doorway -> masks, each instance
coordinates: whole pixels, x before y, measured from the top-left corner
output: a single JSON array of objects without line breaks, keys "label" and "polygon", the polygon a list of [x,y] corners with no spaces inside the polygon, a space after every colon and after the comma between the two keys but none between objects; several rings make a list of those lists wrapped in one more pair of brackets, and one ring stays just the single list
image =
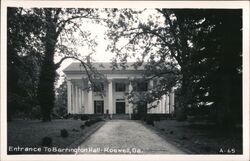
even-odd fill
[{"label": "doorway", "polygon": [[99,101],[94,101],[94,113],[97,114],[103,114],[104,112],[104,101],[100,100],[101,101],[97,100]]},{"label": "doorway", "polygon": [[116,102],[116,114],[125,114],[125,102]]}]

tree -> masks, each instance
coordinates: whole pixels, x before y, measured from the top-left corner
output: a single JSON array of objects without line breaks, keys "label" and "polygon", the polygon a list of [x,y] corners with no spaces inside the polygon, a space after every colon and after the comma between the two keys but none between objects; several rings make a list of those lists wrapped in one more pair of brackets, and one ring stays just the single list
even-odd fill
[{"label": "tree", "polygon": [[[137,13],[132,15],[127,14],[127,10],[120,10],[112,20],[115,23],[109,23],[110,32],[109,36],[113,41],[111,50],[117,53],[117,56],[121,62],[126,62],[127,58],[136,56],[136,53],[140,53],[137,59],[137,64],[149,59],[148,63],[153,60],[157,63],[152,64],[153,68],[157,65],[166,63],[173,62],[171,66],[180,70],[176,74],[181,76],[177,83],[180,88],[179,96],[178,109],[183,112],[187,113],[190,107],[200,108],[213,107],[220,113],[225,114],[227,117],[218,116],[219,120],[224,120],[230,125],[228,118],[233,115],[229,113],[233,106],[237,106],[238,110],[242,108],[239,101],[235,102],[238,98],[232,98],[231,84],[232,82],[240,84],[236,91],[241,91],[241,85],[240,81],[241,75],[241,34],[241,10],[183,9],[156,9],[157,12],[151,10],[151,14],[147,15],[148,19],[143,21],[139,17]],[[165,72],[158,73],[153,69],[151,75],[159,78],[164,77]],[[124,46],[119,45],[119,42],[127,40],[127,44]],[[230,19],[235,19],[236,23],[230,27]],[[234,39],[229,38],[229,33],[233,33]],[[165,86],[164,81],[160,85]],[[162,71],[170,72],[167,69]],[[235,100],[233,103],[228,100]],[[163,94],[159,92],[160,97]],[[216,80],[213,76],[217,76]],[[160,67],[155,69],[162,69]]]},{"label": "tree", "polygon": [[63,82],[56,90],[56,99],[55,103],[54,114],[61,117],[66,115],[67,113],[67,82],[65,78]]},{"label": "tree", "polygon": [[[97,45],[90,35],[91,34],[87,31],[82,30],[82,24],[78,22],[84,19],[94,20],[97,22],[99,21],[98,17],[98,13],[96,9],[84,9],[62,8],[30,8],[26,9],[22,8],[17,8],[17,10],[22,10],[21,15],[30,18],[22,23],[25,25],[21,27],[28,27],[35,28],[38,34],[33,34],[33,39],[35,44],[31,44],[35,47],[37,46],[42,46],[43,50],[38,51],[42,59],[40,68],[38,85],[37,94],[38,100],[41,108],[42,118],[43,121],[50,121],[53,107],[54,107],[55,95],[54,85],[56,76],[56,69],[58,69],[63,61],[67,59],[74,59],[81,62],[81,64],[88,73],[88,76],[94,77],[93,71],[95,71],[91,65],[90,56],[94,51],[94,47]],[[92,52],[86,53],[83,57],[75,48],[75,44],[82,45],[87,45],[92,48]],[[54,58],[56,53],[63,57],[59,62],[55,63]],[[79,34],[78,39],[74,38],[75,34]],[[25,31],[21,34],[30,34]],[[13,17],[17,19],[20,17]],[[17,39],[16,42],[20,42]]]},{"label": "tree", "polygon": [[[177,18],[179,26],[183,26],[183,31],[192,31],[193,28],[200,31],[198,32],[183,33],[186,35],[192,37],[187,40],[193,43],[190,52],[190,59],[189,57],[190,64],[188,68],[190,71],[189,81],[191,84],[192,97],[188,103],[194,108],[199,109],[207,109],[208,107],[214,110],[217,114],[216,123],[224,128],[231,129],[235,125],[235,121],[240,122],[242,116],[241,112],[242,108],[241,97],[242,85],[241,81],[242,73],[241,74],[242,62],[241,58],[242,52],[242,35],[241,31],[242,27],[242,23],[241,10],[200,10],[196,11],[188,10],[175,10],[173,11]],[[234,25],[230,25],[231,19],[235,21]],[[193,23],[199,24],[194,28]],[[233,84],[237,84],[237,87],[233,87]],[[238,93],[236,97],[234,92]]]},{"label": "tree", "polygon": [[[57,43],[58,43],[58,38],[62,31],[65,30],[65,26],[70,23],[74,24],[71,30],[65,31],[72,35],[72,31],[80,26],[72,20],[79,18],[90,18],[92,11],[91,9],[72,9],[50,8],[40,9],[41,14],[41,18],[43,19],[45,23],[44,28],[46,35],[44,39],[45,52],[44,53],[44,60],[42,64],[39,80],[38,91],[38,97],[42,111],[43,121],[50,121],[51,117],[50,115],[54,106],[55,93],[54,89],[54,85],[56,73],[56,69],[59,68],[62,61],[68,58],[77,57],[76,53],[65,53],[67,48],[61,45],[61,50],[66,56],[60,62],[56,64],[54,63],[54,59],[56,47],[60,47]],[[64,19],[65,14],[70,14],[66,19]]]},{"label": "tree", "polygon": [[[38,39],[38,35],[43,33],[39,32],[41,28],[38,24],[39,24],[38,20],[35,16],[23,14],[24,10],[21,8],[8,8],[7,13],[7,83],[7,97],[7,110],[8,120],[11,120],[12,115],[17,115],[21,112],[28,116],[32,115],[32,111],[36,111],[38,103],[37,98],[37,91],[38,77],[42,58],[39,52],[43,51],[43,47],[37,42],[41,41],[41,35]],[[35,24],[31,26],[27,26],[27,23],[31,23],[31,22]]]}]

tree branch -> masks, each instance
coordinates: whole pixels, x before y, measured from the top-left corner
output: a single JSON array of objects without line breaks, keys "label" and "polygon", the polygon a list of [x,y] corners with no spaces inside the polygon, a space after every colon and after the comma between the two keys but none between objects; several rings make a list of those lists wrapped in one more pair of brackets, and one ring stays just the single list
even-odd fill
[{"label": "tree branch", "polygon": [[[177,49],[180,48],[181,48],[177,42],[178,40],[178,38],[174,30],[174,28],[173,24],[172,24],[170,19],[169,16],[170,16],[167,10],[164,10],[164,11],[160,9],[156,9],[157,11],[163,14],[166,19],[166,21],[168,21],[169,26],[170,24],[170,29],[169,29],[173,36],[175,40],[174,42],[176,46]],[[181,55],[179,50],[175,50],[178,54],[177,57],[174,53],[174,50],[173,52],[173,58],[174,56],[180,65],[181,67],[182,65],[182,60]],[[172,49],[174,48],[170,49],[172,53]]]},{"label": "tree branch", "polygon": [[66,56],[62,58],[59,62],[55,64],[55,69],[58,69],[64,60],[72,58],[70,59],[76,59],[76,57],[72,56]]},{"label": "tree branch", "polygon": [[59,35],[66,25],[67,23],[72,22],[72,20],[80,18],[91,19],[101,20],[105,21],[107,19],[103,19],[94,17],[89,16],[91,17],[86,17],[91,14],[89,14],[89,13],[85,15],[76,16],[72,16],[72,17],[65,20],[60,21],[58,24],[58,28],[57,35]]}]

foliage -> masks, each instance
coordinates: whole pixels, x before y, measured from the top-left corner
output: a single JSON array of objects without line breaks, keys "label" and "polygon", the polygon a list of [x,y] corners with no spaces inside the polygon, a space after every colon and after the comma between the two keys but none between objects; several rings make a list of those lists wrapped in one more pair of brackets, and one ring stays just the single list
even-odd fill
[{"label": "foliage", "polygon": [[89,120],[88,119],[85,123],[85,126],[89,126],[88,127],[98,122],[102,121],[102,119],[100,118],[93,118]]},{"label": "foliage", "polygon": [[42,146],[48,147],[52,146],[52,139],[53,138],[49,137],[45,136],[47,137],[42,138]]},{"label": "foliage", "polygon": [[80,126],[81,129],[85,129],[85,125],[83,124],[81,125]]},{"label": "foliage", "polygon": [[[8,86],[7,90],[8,114],[8,119],[10,119],[12,115],[16,115],[21,112],[24,112],[26,116],[33,117],[33,111],[39,111],[38,101],[36,97],[37,95],[37,91],[38,77],[41,64],[42,56],[39,54],[44,50],[40,43],[43,37],[43,33],[40,31],[41,27],[37,24],[39,23],[36,17],[32,15],[24,15],[24,10],[20,8],[8,8],[7,13],[7,78]],[[33,23],[34,25],[29,26],[28,23]]]},{"label": "foliage", "polygon": [[[169,88],[165,88],[174,85],[177,80],[176,88],[179,88],[178,95],[178,110],[181,111],[182,115],[187,113],[190,107],[198,109],[204,109],[209,108],[214,109],[217,113],[218,123],[222,125],[228,125],[232,124],[234,119],[228,119],[237,117],[239,119],[242,117],[241,112],[242,106],[240,101],[242,88],[241,80],[242,74],[242,62],[241,58],[242,52],[241,46],[242,46],[242,10],[197,9],[157,9],[154,11],[150,9],[140,12],[127,15],[128,10],[118,10],[109,24],[110,31],[108,36],[113,42],[108,49],[117,53],[117,59],[113,61],[114,67],[118,61],[122,62],[126,62],[128,58],[135,57],[137,60],[135,67],[147,64],[151,70],[147,70],[145,76],[146,80],[153,78],[164,79],[159,84],[156,95],[150,90],[146,93],[151,95],[152,101],[163,96]],[[147,20],[142,20],[139,16],[148,15]],[[119,45],[126,40],[127,44],[123,46]],[[170,72],[173,76],[168,79]],[[230,25],[233,19],[235,24]],[[123,20],[123,24],[118,22]],[[236,111],[237,116],[233,115]],[[237,91],[237,95],[233,94]],[[168,70],[169,68],[174,70]]]},{"label": "foliage", "polygon": [[58,116],[62,117],[66,115],[67,113],[67,83],[65,78],[64,80],[60,86],[56,89],[56,97],[54,111],[53,113]]},{"label": "foliage", "polygon": [[80,119],[83,121],[85,120],[89,120],[89,116],[85,115],[81,115]]},{"label": "foliage", "polygon": [[90,126],[93,124],[88,120],[85,122],[85,126],[89,127]]},{"label": "foliage", "polygon": [[[35,84],[37,96],[39,103],[43,121],[51,121],[51,114],[53,110],[55,98],[55,92],[54,85],[56,77],[56,69],[58,69],[63,61],[67,59],[73,59],[81,62],[83,68],[87,73],[92,84],[96,77],[93,73],[97,71],[92,66],[90,57],[95,51],[94,49],[96,45],[95,39],[91,37],[91,33],[83,29],[82,23],[78,23],[79,21],[83,21],[87,19],[89,23],[94,21],[98,22],[98,9],[86,9],[80,8],[76,9],[70,8],[8,8],[8,23],[11,25],[8,25],[8,62],[10,62],[8,66],[8,73],[15,75],[14,67],[10,64],[14,61],[10,57],[19,54],[26,55],[26,53],[36,53],[39,57],[39,66],[38,70],[35,70],[38,76],[32,78],[38,78],[37,84]],[[79,53],[76,49],[76,45],[81,46],[87,46],[91,49],[89,53]],[[53,61],[56,54],[62,57],[60,61],[56,63]],[[80,35],[77,39],[73,36]],[[10,100],[10,104],[16,101]],[[16,81],[14,77],[12,82]],[[20,61],[18,57],[16,61]],[[12,48],[17,50],[12,51]],[[28,68],[32,70],[34,68]],[[12,104],[10,107],[14,107]],[[24,108],[26,108],[25,104]]]},{"label": "foliage", "polygon": [[60,132],[60,136],[64,138],[68,137],[69,135],[68,131],[66,129],[62,129]]},{"label": "foliage", "polygon": [[154,126],[154,121],[151,119],[146,119],[146,124]]},{"label": "foliage", "polygon": [[[104,75],[97,74],[96,70],[91,64],[91,54],[95,52],[94,48],[97,44],[89,32],[83,30],[84,26],[79,21],[85,21],[98,23],[105,21],[109,29],[107,36],[112,41],[108,49],[117,54],[112,63],[114,69],[119,68],[125,69],[128,58],[136,58],[134,65],[135,69],[143,65],[146,69],[143,78],[134,82],[157,80],[154,87],[145,92],[133,92],[129,98],[131,102],[138,104],[157,102],[172,86],[176,86],[177,90],[178,105],[177,109],[185,114],[192,114],[193,109],[199,110],[210,108],[217,116],[217,124],[229,126],[237,121],[241,123],[242,115],[242,18],[242,10],[236,9],[151,9],[105,9],[101,10],[97,9],[61,8],[8,8],[8,80],[13,88],[8,88],[8,112],[12,108],[16,109],[20,108],[28,111],[37,104],[36,99],[31,99],[37,96],[41,109],[43,121],[50,121],[55,98],[54,84],[56,77],[56,70],[63,61],[70,58],[81,62],[82,68],[87,74],[91,83],[88,88],[101,87],[101,84],[93,85],[96,79],[104,79]],[[92,50],[83,56],[76,50],[75,45],[89,46]],[[54,59],[55,54],[62,56],[61,60],[55,64]],[[100,16],[99,12],[106,13],[104,21]],[[75,34],[80,35],[79,39],[74,38]]]}]

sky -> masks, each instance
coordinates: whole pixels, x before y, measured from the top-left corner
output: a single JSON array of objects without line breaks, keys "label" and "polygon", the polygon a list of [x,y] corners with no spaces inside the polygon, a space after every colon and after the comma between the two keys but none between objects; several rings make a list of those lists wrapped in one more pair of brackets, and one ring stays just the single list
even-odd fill
[{"label": "sky", "polygon": [[[81,29],[91,32],[91,37],[94,38],[97,43],[94,54],[92,55],[92,59],[96,62],[111,62],[111,59],[116,55],[113,53],[111,53],[107,51],[106,50],[108,43],[109,40],[105,39],[105,33],[108,29],[104,25],[100,24],[93,23],[88,20],[79,22],[84,27]],[[61,65],[61,67],[56,71],[59,73],[60,77],[57,83],[56,82],[56,87],[59,87],[62,82],[64,78],[63,75],[64,77],[63,69],[64,69],[74,61],[75,60],[70,59],[66,59]],[[157,11],[153,9],[149,9],[145,11],[139,17],[140,21],[142,22],[146,22],[149,16],[152,15],[157,14]],[[88,47],[88,45],[84,45],[86,46],[74,46],[78,51],[78,52],[82,54],[84,53],[85,55],[90,52],[91,52]],[[55,62],[58,62],[61,58],[57,53],[55,57]],[[128,58],[127,62],[135,62],[136,58]],[[119,43],[123,46],[126,42],[126,40],[124,40]],[[79,37],[79,34],[75,32],[74,37]]]},{"label": "sky", "polygon": [[[106,53],[106,49],[108,42],[104,38],[105,33],[106,29],[104,26],[98,24],[84,23],[85,29],[90,30],[92,34],[95,38],[96,35],[96,40],[98,43],[97,47],[94,49],[96,49],[96,53],[93,54],[92,57],[96,62],[109,62],[110,60],[110,59],[115,55],[107,52]],[[56,85],[57,88],[62,82],[63,80],[63,74],[64,76],[63,69],[64,69],[73,62],[76,61],[71,59],[67,59],[61,64],[60,68],[58,68],[57,72],[59,73],[60,77]],[[82,53],[81,51],[89,50],[83,47],[79,47],[81,46],[77,47],[80,53]],[[58,62],[61,58],[61,57],[56,55],[55,58],[55,62]]]}]

